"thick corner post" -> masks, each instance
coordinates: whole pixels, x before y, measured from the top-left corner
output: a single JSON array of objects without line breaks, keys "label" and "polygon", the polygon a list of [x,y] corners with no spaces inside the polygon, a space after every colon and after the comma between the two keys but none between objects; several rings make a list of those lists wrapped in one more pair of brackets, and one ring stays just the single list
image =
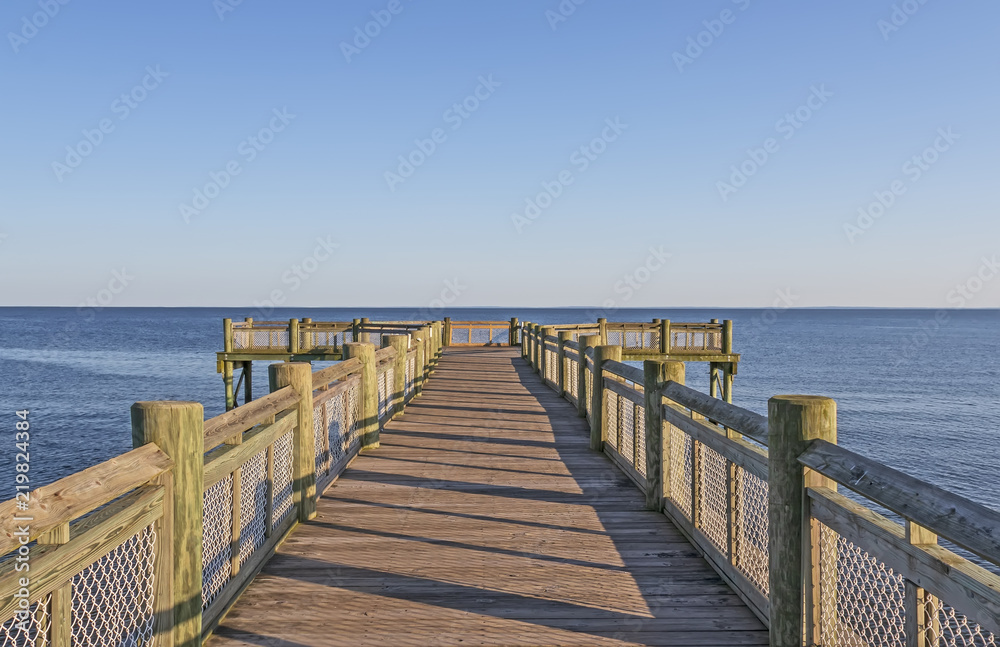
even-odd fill
[{"label": "thick corner post", "polygon": [[602,317],[597,319],[598,329],[598,333],[600,337],[600,345],[608,345],[607,324],[607,319]]},{"label": "thick corner post", "polygon": [[204,437],[204,412],[201,404],[193,402],[136,402],[131,409],[133,447],[154,443],[175,462],[170,479],[166,483],[171,497],[163,503],[170,508],[164,511],[165,524],[159,526],[164,530],[171,528],[170,539],[159,545],[172,546],[172,555],[166,557],[172,567],[164,575],[171,579],[159,591],[170,591],[173,600],[162,600],[161,609],[173,617],[158,620],[163,628],[173,626],[173,645],[180,647],[199,647],[202,643],[202,588]]},{"label": "thick corner post", "polygon": [[579,358],[577,388],[578,416],[585,419],[587,412],[587,390],[586,386],[587,364],[586,349],[598,346],[600,340],[599,335],[582,335],[578,337],[579,351]]},{"label": "thick corner post", "polygon": [[665,355],[670,353],[671,345],[671,321],[668,319],[659,321],[660,352]]},{"label": "thick corner post", "polygon": [[644,393],[645,401],[644,411],[646,459],[646,508],[652,510],[661,511],[664,492],[664,469],[665,457],[669,456],[665,450],[662,410],[663,398],[663,388],[669,380],[683,385],[685,381],[685,364],[681,362],[657,361],[645,360],[644,365]]},{"label": "thick corner post", "polygon": [[452,322],[450,317],[444,317],[444,324],[443,345],[447,347],[447,346],[451,346],[452,340]]},{"label": "thick corner post", "polygon": [[603,364],[609,360],[620,361],[622,356],[622,346],[601,345],[594,348],[594,372],[592,388],[591,421],[591,449],[598,451],[603,451],[603,446],[607,436],[607,424],[604,414],[604,385],[603,381],[604,373]]},{"label": "thick corner post", "polygon": [[361,388],[362,392],[361,405],[361,419],[362,449],[376,449],[379,445],[378,398],[378,386],[375,359],[375,348],[372,343],[356,343],[346,344],[344,349],[345,359],[359,358],[362,364],[361,373]]},{"label": "thick corner post", "polygon": [[519,329],[519,321],[517,317],[512,317],[510,321],[509,342],[509,346],[514,346],[519,345],[518,333]]},{"label": "thick corner post", "polygon": [[395,417],[403,413],[405,394],[407,356],[409,347],[409,335],[388,335],[383,338],[387,346],[391,346],[395,351],[395,355],[393,359],[392,413],[391,417]]},{"label": "thick corner post", "polygon": [[315,442],[312,374],[311,365],[305,362],[286,362],[269,365],[269,382],[271,393],[287,386],[292,386],[300,398],[297,408],[297,422],[293,434],[293,499],[299,509],[298,520],[304,522],[316,517],[316,449]]},{"label": "thick corner post", "polygon": [[826,479],[799,464],[798,458],[815,439],[837,443],[836,403],[832,399],[815,396],[791,395],[771,397],[768,404],[769,436],[769,478],[768,489],[770,624],[770,644],[774,647],[802,644],[803,637],[808,644],[816,644],[819,621],[816,611],[819,593],[814,578],[818,576],[818,569],[814,567],[818,557],[818,527],[811,519],[806,487],[827,484]]}]

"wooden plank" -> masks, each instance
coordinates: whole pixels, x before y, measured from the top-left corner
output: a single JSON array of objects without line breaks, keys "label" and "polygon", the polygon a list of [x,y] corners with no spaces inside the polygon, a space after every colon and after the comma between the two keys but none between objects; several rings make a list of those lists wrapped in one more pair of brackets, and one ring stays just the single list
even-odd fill
[{"label": "wooden plank", "polygon": [[636,384],[642,384],[644,378],[642,369],[625,364],[619,361],[612,360],[605,363],[605,369],[606,371],[630,381]]},{"label": "wooden plank", "polygon": [[725,426],[751,438],[755,441],[767,446],[768,442],[768,422],[766,417],[741,408],[682,385],[671,382],[664,389],[664,397]]},{"label": "wooden plank", "polygon": [[263,451],[277,439],[293,429],[297,422],[297,411],[287,411],[276,417],[275,422],[253,430],[245,435],[241,444],[237,445],[225,445],[207,454],[205,458],[203,487],[205,491],[238,469],[259,453]]},{"label": "wooden plank", "polygon": [[982,505],[828,442],[817,440],[799,457],[799,462],[833,480],[995,564],[1000,565],[1000,513]]},{"label": "wooden plank", "polygon": [[314,389],[325,386],[334,381],[342,379],[350,374],[360,372],[361,366],[361,361],[357,358],[351,358],[340,362],[332,366],[313,372],[312,378]]},{"label": "wooden plank", "polygon": [[291,387],[286,387],[247,404],[205,421],[205,442],[204,451],[208,451],[223,444],[227,440],[246,431],[254,426],[287,409],[298,402],[298,396]]},{"label": "wooden plank", "polygon": [[[76,519],[156,478],[171,468],[174,462],[154,445],[147,445],[131,451],[30,492],[31,516],[29,539],[33,540],[66,522]],[[16,521],[15,517],[24,515],[17,512],[17,502],[13,499],[0,503],[0,555],[10,552],[20,545],[16,534],[25,523]]]}]

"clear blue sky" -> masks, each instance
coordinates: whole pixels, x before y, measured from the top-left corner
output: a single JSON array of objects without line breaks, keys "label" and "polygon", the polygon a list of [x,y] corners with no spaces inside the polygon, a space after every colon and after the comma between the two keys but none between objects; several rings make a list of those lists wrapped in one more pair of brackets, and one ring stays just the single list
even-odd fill
[{"label": "clear blue sky", "polygon": [[[3,126],[0,130],[0,265],[3,305],[76,305],[101,296],[110,305],[252,305],[278,291],[286,306],[424,306],[446,292],[456,305],[593,306],[610,299],[618,306],[768,306],[790,289],[796,306],[947,306],[949,291],[979,273],[983,257],[1000,254],[997,183],[1000,115],[1000,5],[992,1],[895,3],[889,0],[822,2],[587,0],[580,5],[556,0],[414,0],[266,2],[262,0],[121,1],[7,0],[0,11]],[[195,194],[230,164],[240,172],[194,215]],[[967,306],[996,307],[1000,281],[987,281]],[[874,202],[876,191],[892,206],[860,228],[858,210]],[[558,196],[532,221],[524,215],[545,184]],[[404,179],[398,161],[419,148],[435,150]],[[754,172],[745,182],[732,177],[734,164]],[[651,257],[650,248],[673,255],[664,261]]]}]

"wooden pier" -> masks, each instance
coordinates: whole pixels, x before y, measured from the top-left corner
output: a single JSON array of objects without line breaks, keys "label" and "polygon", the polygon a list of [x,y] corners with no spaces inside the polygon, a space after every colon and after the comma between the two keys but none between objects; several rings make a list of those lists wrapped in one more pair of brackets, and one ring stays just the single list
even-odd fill
[{"label": "wooden pier", "polygon": [[[181,647],[270,646],[491,644],[496,645],[770,645],[774,647],[996,647],[1000,642],[1000,513],[837,446],[836,403],[826,397],[791,395],[770,398],[766,417],[731,404],[738,361],[731,322],[679,323],[666,320],[545,325],[522,322],[316,322],[293,319],[287,322],[224,322],[224,348],[217,357],[226,389],[226,413],[206,420],[197,402],[138,402],[131,408],[133,451],[0,503],[0,645],[20,647]],[[249,379],[254,361],[268,361],[269,393],[254,398]],[[26,456],[30,434],[26,420],[14,438]],[[314,371],[310,361],[336,359],[336,364]],[[689,367],[709,368],[699,379]],[[708,389],[690,388],[704,377]]]},{"label": "wooden pier", "polygon": [[316,518],[304,524],[286,541],[216,631],[210,647],[276,645],[767,645],[766,627],[662,514],[646,510],[643,495],[603,456],[589,450],[590,429],[572,405],[542,385],[515,348],[448,348],[422,396],[382,430],[380,450],[360,455],[318,502]]}]

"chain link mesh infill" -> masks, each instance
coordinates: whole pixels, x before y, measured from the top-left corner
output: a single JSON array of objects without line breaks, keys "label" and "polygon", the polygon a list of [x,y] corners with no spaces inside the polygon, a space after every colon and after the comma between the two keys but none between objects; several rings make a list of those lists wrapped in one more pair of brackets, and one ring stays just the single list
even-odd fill
[{"label": "chain link mesh infill", "polygon": [[275,441],[273,453],[274,458],[273,473],[273,489],[274,493],[272,523],[272,529],[277,527],[291,512],[293,508],[293,432],[290,431]]},{"label": "chain link mesh infill", "polygon": [[316,478],[319,480],[328,475],[332,465],[331,448],[327,449],[328,428],[330,421],[330,400],[327,400],[314,408],[313,415],[313,422]]},{"label": "chain link mesh infill", "polygon": [[693,453],[693,445],[692,438],[673,425],[667,425],[670,441],[670,499],[687,519],[691,520]]},{"label": "chain link mesh infill", "polygon": [[728,462],[724,457],[703,443],[696,443],[698,454],[698,495],[696,503],[698,526],[718,551],[724,555],[728,555],[728,528],[729,524],[728,513]]},{"label": "chain link mesh infill", "polygon": [[593,374],[594,368],[592,359],[586,356],[586,365],[587,369],[585,373],[586,403],[585,401],[586,409],[587,419],[589,422],[592,418],[593,379]]},{"label": "chain link mesh infill", "polygon": [[16,617],[0,625],[0,647],[49,647],[48,633],[51,622],[50,610],[51,594],[32,603],[29,607],[29,617],[23,621]]},{"label": "chain link mesh infill", "polygon": [[72,583],[73,612],[72,633],[72,645],[102,647],[114,645],[125,647],[145,647],[152,640],[154,616],[154,566],[156,535],[152,525],[148,527],[74,577]]},{"label": "chain link mesh infill", "polygon": [[267,463],[267,449],[257,454],[243,465],[241,476],[240,519],[239,562],[243,566],[256,551],[262,547],[266,541],[267,509],[268,502]]},{"label": "chain link mesh infill", "polygon": [[925,643],[929,647],[998,647],[998,637],[935,597],[927,595],[923,611],[928,621],[925,635],[926,639]]},{"label": "chain link mesh infill", "polygon": [[471,331],[467,328],[457,328],[453,327],[451,333],[452,333],[451,344],[467,344],[471,343]]},{"label": "chain link mesh infill", "polygon": [[904,616],[904,600],[905,590],[903,577],[858,546],[844,538],[823,523],[817,522],[819,528],[819,560],[820,612],[818,620],[822,644],[843,647],[905,647]]},{"label": "chain link mesh infill", "polygon": [[558,378],[557,372],[558,362],[558,357],[557,353],[547,348],[545,350],[544,364],[545,372],[545,379],[553,384],[557,384]]},{"label": "chain link mesh infill", "polygon": [[416,381],[415,382],[416,370],[416,358],[415,354],[407,357],[405,368],[406,368],[405,379],[405,396],[407,400],[414,394]]},{"label": "chain link mesh infill", "polygon": [[565,364],[565,372],[566,378],[564,388],[575,403],[578,397],[579,374],[578,376],[579,365],[577,361],[567,357],[564,358]]},{"label": "chain link mesh infill", "polygon": [[765,597],[769,597],[768,510],[768,483],[738,466],[735,469],[735,491],[734,564],[757,588]]},{"label": "chain link mesh infill", "polygon": [[619,396],[613,392],[605,389],[604,415],[606,420],[607,432],[606,443],[615,450],[621,453],[619,440],[621,427],[620,423],[619,408]]},{"label": "chain link mesh infill", "polygon": [[206,490],[203,499],[203,545],[202,566],[203,586],[202,584],[203,609],[207,609],[231,577],[232,542],[233,476],[231,474]]}]

